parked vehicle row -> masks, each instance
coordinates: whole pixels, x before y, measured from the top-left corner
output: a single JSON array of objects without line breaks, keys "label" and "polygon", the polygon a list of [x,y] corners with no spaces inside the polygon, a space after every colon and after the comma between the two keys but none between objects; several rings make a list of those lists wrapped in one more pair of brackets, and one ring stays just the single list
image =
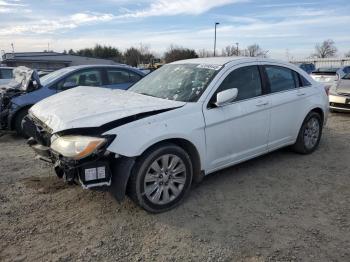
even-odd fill
[{"label": "parked vehicle row", "polygon": [[[291,146],[296,152],[304,154],[312,153],[318,146],[321,136],[323,127],[327,120],[329,101],[323,85],[313,80],[306,72],[291,64],[268,59],[224,57],[226,58],[208,58],[179,61],[164,66],[143,78],[127,90],[112,90],[95,87],[79,87],[51,96],[34,105],[24,119],[23,126],[30,138],[28,142],[41,159],[51,163],[58,177],[65,177],[65,181],[78,182],[85,188],[104,188],[112,192],[118,200],[122,200],[126,194],[140,206],[150,212],[162,212],[177,206],[185,197],[189,191],[193,181],[199,181],[206,175],[227,167],[286,146]],[[78,79],[69,77],[62,81],[56,81],[56,89],[77,84]]]},{"label": "parked vehicle row", "polygon": [[[43,76],[34,80],[32,77],[35,71],[26,68],[19,70],[17,74],[18,80],[14,79],[14,85],[7,86],[0,89],[0,129],[5,130],[13,130],[22,135],[25,135],[22,128],[22,120],[27,114],[30,107],[45,98],[63,91],[79,86],[93,86],[110,88],[115,89],[126,89],[139,80],[145,75],[142,71],[126,66],[90,65],[88,66],[74,66],[61,69]],[[24,76],[29,81],[23,81]]]}]

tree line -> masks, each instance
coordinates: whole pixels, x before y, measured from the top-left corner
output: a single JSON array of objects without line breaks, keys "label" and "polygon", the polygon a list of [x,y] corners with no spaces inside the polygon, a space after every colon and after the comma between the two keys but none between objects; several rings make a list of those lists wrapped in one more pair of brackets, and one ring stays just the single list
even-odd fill
[{"label": "tree line", "polygon": [[[108,59],[120,63],[124,63],[135,67],[141,64],[149,64],[153,62],[156,57],[152,53],[147,45],[141,45],[138,47],[131,47],[122,52],[118,48],[110,46],[104,46],[97,44],[92,48],[85,48],[78,50],[69,49],[62,52],[66,54],[84,56],[94,58]],[[197,52],[193,49],[183,47],[174,45],[171,45],[164,54],[162,58],[166,64],[178,60],[202,57],[209,57],[213,56],[213,52],[205,49],[202,49]],[[247,49],[241,50],[233,46],[228,46],[222,49],[222,53],[217,56],[257,56],[266,57],[267,51],[263,50],[259,45],[256,44],[248,46]]]},{"label": "tree line", "polygon": [[[156,57],[150,50],[149,46],[140,44],[138,47],[131,47],[122,52],[118,48],[110,46],[104,46],[97,44],[92,48],[86,48],[74,51],[73,49],[67,50],[69,51],[64,50],[65,54],[77,55],[95,58],[109,59],[119,63],[124,63],[135,67],[141,64],[152,64]],[[201,49],[197,51],[193,49],[183,47],[174,45],[171,45],[164,54],[162,58],[165,63],[168,63],[179,60],[202,57],[212,57],[214,52],[206,49]],[[268,57],[269,50],[265,50],[259,44],[252,44],[243,49],[239,49],[238,45],[229,45],[223,48],[217,56],[236,56],[259,57]],[[315,45],[315,51],[309,56],[313,58],[327,58],[336,56],[338,51],[333,40],[329,39]],[[346,57],[350,57],[350,50],[346,55]]]}]

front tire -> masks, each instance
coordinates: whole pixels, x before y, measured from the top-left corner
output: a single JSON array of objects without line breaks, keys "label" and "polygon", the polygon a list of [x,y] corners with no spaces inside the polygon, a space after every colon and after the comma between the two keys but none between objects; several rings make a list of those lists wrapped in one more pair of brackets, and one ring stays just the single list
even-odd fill
[{"label": "front tire", "polygon": [[319,144],[321,138],[322,132],[322,126],[323,122],[322,122],[320,114],[316,112],[312,111],[306,117],[302,125],[298,135],[296,143],[292,147],[295,152],[302,154],[309,154],[315,151],[317,148]]},{"label": "front tire", "polygon": [[193,172],[191,159],[187,152],[180,147],[170,143],[165,143],[147,151],[139,158],[134,167],[128,184],[128,194],[133,201],[147,211],[154,213],[158,213],[166,211],[175,207],[181,203],[189,191],[192,180]]},{"label": "front tire", "polygon": [[22,109],[21,111],[16,114],[14,122],[14,127],[17,134],[18,135],[24,138],[28,138],[28,137],[22,127],[22,122],[24,118],[24,117],[28,115],[28,109]]}]

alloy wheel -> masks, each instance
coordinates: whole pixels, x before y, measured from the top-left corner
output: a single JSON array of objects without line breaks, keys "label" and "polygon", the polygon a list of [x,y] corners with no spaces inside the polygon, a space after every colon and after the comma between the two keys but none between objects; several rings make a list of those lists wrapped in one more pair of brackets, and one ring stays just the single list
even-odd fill
[{"label": "alloy wheel", "polygon": [[154,204],[161,205],[167,204],[179,197],[183,190],[185,186],[187,174],[185,165],[181,158],[173,154],[166,154],[161,156],[154,161],[153,162],[148,169],[144,179],[144,194],[150,202]]}]

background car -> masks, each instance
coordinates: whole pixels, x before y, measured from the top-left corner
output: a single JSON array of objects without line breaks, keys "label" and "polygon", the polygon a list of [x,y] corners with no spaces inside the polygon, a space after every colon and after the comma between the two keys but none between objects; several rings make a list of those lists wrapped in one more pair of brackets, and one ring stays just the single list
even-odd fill
[{"label": "background car", "polygon": [[334,111],[341,111],[350,112],[350,73],[348,73],[340,79],[334,87],[330,89],[329,99],[330,105],[330,109]]},{"label": "background car", "polygon": [[45,99],[31,108],[30,113],[25,119],[23,125],[31,138],[28,142],[41,158],[54,164],[57,176],[72,182],[76,181],[86,188],[105,186],[121,201],[126,193],[139,205],[150,212],[162,212],[174,207],[182,201],[190,189],[192,181],[200,181],[203,176],[258,156],[286,146],[292,146],[296,152],[304,154],[312,153],[318,147],[323,127],[327,120],[329,101],[322,84],[315,82],[306,72],[291,64],[268,59],[224,57],[183,60],[165,65],[145,77],[126,91],[118,90],[109,90],[108,95],[99,88],[91,87],[79,87]]},{"label": "background car", "polygon": [[75,66],[64,68],[46,75],[40,78],[40,83],[29,90],[9,90],[7,89],[0,92],[0,129],[15,130],[19,135],[24,135],[21,124],[22,120],[27,114],[29,108],[36,103],[43,99],[60,92],[79,86],[93,86],[110,88],[115,89],[126,89],[139,80],[145,75],[141,70],[126,66],[96,65],[85,65],[83,66]]},{"label": "background car", "polygon": [[335,85],[338,80],[348,73],[350,73],[350,66],[346,66],[342,67],[327,67],[319,68],[311,73],[311,77],[316,81],[323,83],[325,86],[330,88]]},{"label": "background car", "polygon": [[312,63],[299,63],[295,65],[302,69],[309,74],[311,74],[314,70],[315,72],[316,68],[314,64]]},{"label": "background car", "polygon": [[14,68],[12,67],[0,67],[0,85],[6,85],[13,77],[13,72],[12,72]]}]

